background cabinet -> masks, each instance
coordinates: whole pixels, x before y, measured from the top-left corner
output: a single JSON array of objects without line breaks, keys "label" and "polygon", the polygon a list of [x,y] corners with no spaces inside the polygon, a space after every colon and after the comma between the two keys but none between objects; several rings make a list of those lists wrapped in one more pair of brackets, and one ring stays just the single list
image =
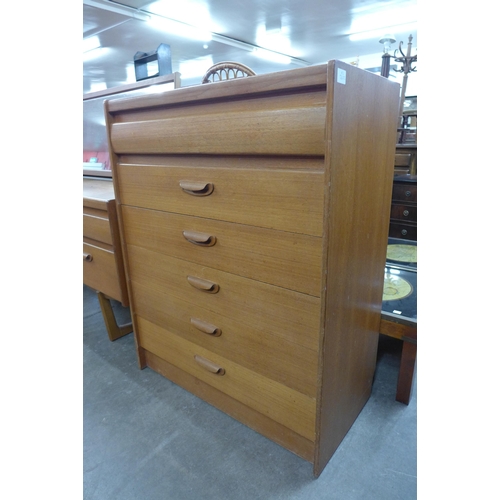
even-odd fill
[{"label": "background cabinet", "polygon": [[122,325],[117,325],[109,298],[120,301],[124,306],[129,306],[119,231],[113,185],[110,179],[95,179],[83,178],[83,283],[98,292],[101,308],[110,340],[114,340],[132,331],[132,324]]},{"label": "background cabinet", "polygon": [[396,144],[395,165],[395,169],[394,171],[395,175],[417,175],[417,144]]},{"label": "background cabinet", "polygon": [[389,237],[395,238],[399,238],[416,241],[417,239],[417,176],[406,175],[394,176],[390,220]]}]

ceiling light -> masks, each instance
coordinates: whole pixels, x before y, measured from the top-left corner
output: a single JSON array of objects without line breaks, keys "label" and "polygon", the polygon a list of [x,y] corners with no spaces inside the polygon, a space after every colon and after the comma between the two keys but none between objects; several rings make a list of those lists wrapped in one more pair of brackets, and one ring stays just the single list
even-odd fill
[{"label": "ceiling light", "polygon": [[83,54],[83,62],[86,62],[110,55],[113,51],[111,48],[107,47],[99,47],[93,50],[89,51],[88,51]]},{"label": "ceiling light", "polygon": [[105,10],[143,21],[147,21],[151,18],[149,15],[143,12],[138,9],[119,4],[115,2],[111,2],[107,0],[83,0],[83,4],[89,6]]},{"label": "ceiling light", "polygon": [[388,32],[392,33],[392,34],[404,32],[416,31],[417,27],[417,22],[408,23],[394,26],[388,26],[372,30],[365,31],[357,33],[349,34],[349,41],[358,41],[373,38],[381,38]]},{"label": "ceiling light", "polygon": [[[107,89],[107,85],[106,82],[98,81],[100,82],[91,82],[90,91],[91,92],[95,92],[105,90]],[[104,116],[101,118],[100,116],[98,120],[97,120],[99,125],[103,125],[104,127],[105,123]]]},{"label": "ceiling light", "polygon": [[92,36],[87,38],[83,39],[83,53],[93,50],[100,47],[100,41],[98,36]]},{"label": "ceiling light", "polygon": [[157,15],[151,15],[149,21],[150,25],[171,35],[207,42],[212,40],[212,33],[206,30],[178,21]]},{"label": "ceiling light", "polygon": [[383,44],[384,48],[384,53],[388,53],[391,48],[391,44],[396,42],[395,36],[391,34],[386,34],[382,36],[382,37],[379,41],[379,43]]},{"label": "ceiling light", "polygon": [[287,30],[280,28],[268,30],[264,24],[257,27],[256,36],[256,45],[274,52],[277,52],[283,54],[288,54],[291,49],[291,44],[290,37],[286,33]]},{"label": "ceiling light", "polygon": [[281,54],[262,48],[256,48],[251,52],[256,56],[267,60],[273,62],[285,64],[291,64],[291,57]]},{"label": "ceiling light", "polygon": [[208,69],[214,64],[213,60],[212,55],[201,57],[198,58],[179,62],[179,71],[181,74],[181,78],[194,78],[199,77],[201,83],[201,79]]}]

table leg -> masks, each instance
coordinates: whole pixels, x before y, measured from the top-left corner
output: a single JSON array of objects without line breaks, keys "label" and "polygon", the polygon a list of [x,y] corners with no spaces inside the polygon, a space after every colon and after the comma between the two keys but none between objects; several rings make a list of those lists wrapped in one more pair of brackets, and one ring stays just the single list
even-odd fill
[{"label": "table leg", "polygon": [[113,341],[133,331],[132,323],[127,323],[123,325],[118,325],[114,314],[110,300],[101,292],[98,291],[97,293],[101,309],[108,334],[109,340]]},{"label": "table leg", "polygon": [[417,346],[415,342],[403,340],[403,346],[399,373],[397,387],[396,400],[407,405],[409,404],[412,389],[414,372],[417,350]]}]

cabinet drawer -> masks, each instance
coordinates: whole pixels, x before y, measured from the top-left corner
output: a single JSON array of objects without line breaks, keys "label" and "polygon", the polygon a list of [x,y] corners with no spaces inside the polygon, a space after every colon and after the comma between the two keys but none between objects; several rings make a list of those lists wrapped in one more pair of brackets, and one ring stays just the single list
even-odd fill
[{"label": "cabinet drawer", "polygon": [[[173,307],[168,301],[170,296],[192,304],[194,316],[204,319],[203,311],[210,311],[218,317],[228,317],[255,330],[278,336],[286,341],[317,351],[320,325],[320,299],[293,291],[252,280],[204,266],[174,258],[138,247],[128,245],[129,271],[134,296],[136,283],[150,289],[151,297],[158,293],[164,295],[166,301],[164,306],[167,310]],[[195,280],[205,280],[214,286],[207,285],[207,290],[203,290]]]},{"label": "cabinet drawer", "polygon": [[262,228],[164,212],[123,206],[122,213],[127,243],[236,274],[316,296],[320,296],[322,252],[322,239],[314,236],[278,231]]},{"label": "cabinet drawer", "polygon": [[216,103],[193,102],[188,105],[162,106],[153,111],[147,110],[125,113],[110,125],[110,139],[114,153],[164,154],[243,155],[324,155],[325,143],[326,95],[323,89],[315,92],[303,92],[279,96],[275,95],[260,98],[256,96],[249,99],[228,99],[227,95]]},{"label": "cabinet drawer", "polygon": [[[88,244],[84,243],[83,246],[84,259],[83,264],[83,282],[88,286],[116,300],[122,301],[122,297],[115,260],[115,254],[111,251]],[[85,261],[86,255],[92,257]]]},{"label": "cabinet drawer", "polygon": [[323,171],[273,169],[227,168],[209,168],[196,165],[194,158],[192,167],[132,165],[118,164],[118,174],[122,204],[250,225],[317,236],[323,236],[323,210],[324,176]]},{"label": "cabinet drawer", "polygon": [[389,237],[396,238],[406,239],[416,241],[417,239],[417,226],[408,224],[390,222]]},{"label": "cabinet drawer", "polygon": [[417,222],[417,207],[415,206],[408,205],[392,204],[391,209],[391,219],[395,219],[405,221]]},{"label": "cabinet drawer", "polygon": [[[272,380],[262,376],[236,363],[184,339],[142,318],[137,315],[137,325],[142,347],[175,366],[192,375],[253,409],[258,411],[312,441],[315,439],[315,412],[316,404],[315,399],[304,395]],[[207,369],[205,361],[212,362],[214,366]],[[216,370],[220,368],[219,373],[214,373],[210,370]]]},{"label": "cabinet drawer", "polygon": [[416,184],[396,184],[396,182],[393,186],[393,190],[392,197],[393,201],[402,201],[417,202],[417,188]]},{"label": "cabinet drawer", "polygon": [[137,314],[202,347],[232,360],[241,365],[311,397],[315,397],[317,389],[317,350],[308,349],[295,343],[285,340],[283,336],[277,336],[267,330],[257,328],[240,320],[237,310],[233,315],[224,315],[219,311],[206,309],[172,295],[168,296],[160,291],[152,291],[148,286],[133,282],[134,308]]},{"label": "cabinet drawer", "polygon": [[107,218],[92,216],[93,215],[83,214],[83,236],[91,239],[111,245],[113,244],[109,221]]}]

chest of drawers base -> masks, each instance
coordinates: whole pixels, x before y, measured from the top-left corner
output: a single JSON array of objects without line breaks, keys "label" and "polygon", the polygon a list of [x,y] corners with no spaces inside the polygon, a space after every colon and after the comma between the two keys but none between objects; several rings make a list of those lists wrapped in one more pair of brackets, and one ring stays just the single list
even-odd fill
[{"label": "chest of drawers base", "polygon": [[259,412],[241,403],[233,398],[205,383],[150,352],[144,350],[144,359],[146,366],[154,370],[180,386],[256,431],[281,445],[309,462],[314,463],[314,442],[307,439]]},{"label": "chest of drawers base", "polygon": [[139,365],[152,369],[313,464],[314,475],[318,477],[370,396],[377,349],[391,196],[399,87],[388,80],[333,60],[326,65],[175,90],[159,95],[105,103],[107,127]]}]

